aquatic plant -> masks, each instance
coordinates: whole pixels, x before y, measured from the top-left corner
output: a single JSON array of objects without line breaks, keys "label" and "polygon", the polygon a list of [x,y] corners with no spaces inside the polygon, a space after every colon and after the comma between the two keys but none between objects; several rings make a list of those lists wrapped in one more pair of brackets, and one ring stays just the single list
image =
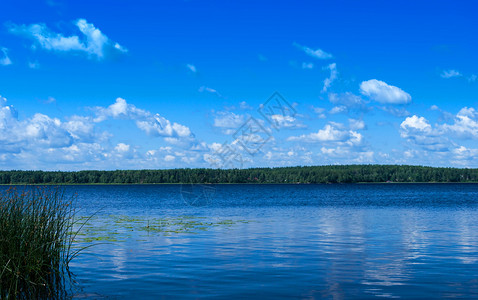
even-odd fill
[{"label": "aquatic plant", "polygon": [[67,198],[62,189],[50,187],[27,187],[20,190],[16,188],[11,188],[0,194],[0,299],[17,298],[23,299],[40,298],[64,298],[67,294],[66,287],[70,285],[71,275],[68,269],[68,264],[82,249],[72,250],[72,243],[76,235],[72,231],[74,223],[74,210],[72,197]]},{"label": "aquatic plant", "polygon": [[74,243],[78,246],[85,243],[100,242],[124,242],[131,238],[135,238],[144,237],[143,232],[149,236],[153,234],[157,236],[169,236],[179,234],[196,234],[216,228],[222,228],[226,229],[238,224],[251,223],[247,220],[232,220],[228,219],[218,220],[210,220],[206,217],[185,215],[154,218],[147,218],[143,216],[104,215],[100,216],[94,216],[86,218],[79,217],[79,220],[84,221],[81,233],[78,233]]}]

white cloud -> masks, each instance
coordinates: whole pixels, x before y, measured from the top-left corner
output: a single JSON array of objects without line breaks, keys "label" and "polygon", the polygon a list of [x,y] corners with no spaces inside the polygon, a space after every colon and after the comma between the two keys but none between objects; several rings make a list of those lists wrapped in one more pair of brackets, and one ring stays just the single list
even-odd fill
[{"label": "white cloud", "polygon": [[295,141],[313,143],[319,142],[320,143],[325,143],[346,144],[350,146],[357,145],[361,143],[362,139],[362,135],[356,131],[350,130],[345,130],[341,128],[341,124],[332,123],[325,125],[325,127],[317,132],[306,134],[299,136],[292,136],[287,139],[289,141]]},{"label": "white cloud", "polygon": [[[180,166],[193,164],[200,165],[206,163],[200,161],[202,154],[208,150],[206,143],[197,141],[187,126],[161,119],[159,115],[137,108],[120,98],[114,103],[107,107],[99,107],[92,109],[97,116],[75,116],[67,117],[63,120],[38,113],[29,118],[19,120],[16,111],[12,105],[7,105],[7,100],[0,96],[0,166],[5,169],[41,169],[48,170],[109,169],[150,168],[164,166],[165,161],[171,158],[166,156],[182,157],[179,163],[177,158],[170,163],[178,162]],[[153,136],[163,136],[165,142],[171,145],[143,152],[138,151],[140,147],[116,141],[117,137],[105,131],[100,130],[100,123],[110,119],[122,119],[135,121],[140,129]],[[159,122],[162,128],[157,128]]]},{"label": "white cloud", "polygon": [[274,123],[277,127],[282,128],[297,129],[306,128],[307,126],[301,122],[296,118],[291,116],[286,116],[278,114],[274,115],[269,116],[274,122]]},{"label": "white cloud", "polygon": [[130,145],[129,145],[122,143],[118,143],[114,149],[118,152],[121,153],[129,152],[130,150]]},{"label": "white cloud", "polygon": [[440,75],[441,77],[446,79],[455,77],[459,77],[463,75],[459,72],[459,71],[451,69],[449,70],[443,70],[441,74]]},{"label": "white cloud", "polygon": [[395,86],[389,85],[385,82],[374,79],[370,80],[364,81],[360,84],[360,92],[364,95],[369,97],[373,100],[383,104],[406,104],[411,102],[411,96],[407,93],[401,89]]},{"label": "white cloud", "polygon": [[95,122],[101,122],[110,118],[115,119],[123,119],[135,121],[138,128],[151,136],[178,138],[193,138],[193,135],[188,127],[177,123],[171,123],[169,120],[158,114],[154,114],[146,110],[140,109],[133,105],[127,103],[125,99],[117,98],[115,103],[105,108],[103,107],[98,107],[94,108],[96,115]]},{"label": "white cloud", "polygon": [[150,114],[145,111],[137,108],[133,105],[127,104],[126,100],[121,98],[117,98],[114,104],[112,104],[106,108],[100,107],[95,107],[97,117],[95,118],[95,122],[100,122],[105,120],[109,118],[120,119],[118,118],[131,119],[135,119],[140,117],[144,117]]},{"label": "white cloud", "polygon": [[323,81],[323,85],[322,92],[326,92],[331,85],[334,80],[336,80],[338,73],[336,66],[336,63],[331,63],[333,64],[330,64],[326,67],[324,69],[330,70],[330,76]]},{"label": "white cloud", "polygon": [[473,74],[469,76],[468,79],[469,82],[474,82],[478,80],[478,76],[475,74]]},{"label": "white cloud", "polygon": [[294,47],[295,46],[301,49],[308,55],[315,58],[322,59],[329,59],[333,57],[331,54],[326,52],[321,49],[317,49],[315,50],[311,48],[294,43]]},{"label": "white cloud", "polygon": [[[411,117],[406,118],[401,124],[400,127],[407,132],[411,130],[426,133],[430,133],[432,129],[432,128],[428,121],[423,117],[419,117],[415,115]],[[406,134],[405,131],[404,134]]]},{"label": "white cloud", "polygon": [[[314,147],[321,147],[316,151],[312,151],[317,158],[317,162],[321,164],[352,163],[370,163],[375,161],[375,155],[373,151],[369,150],[367,145],[361,133],[356,130],[364,129],[365,125],[362,120],[349,119],[349,126],[340,123],[330,122],[321,129],[315,132],[298,136],[288,137],[288,141],[312,144],[306,147],[309,151]],[[314,161],[311,155],[306,155],[309,164]]]},{"label": "white cloud", "polygon": [[70,146],[74,140],[74,136],[67,130],[62,122],[56,118],[51,118],[43,114],[37,113],[31,118],[22,121],[18,120],[18,116],[13,106],[6,104],[7,100],[0,96],[0,151],[5,152],[20,152],[24,149],[33,147],[37,148],[50,147],[57,148]]},{"label": "white cloud", "polygon": [[67,122],[63,122],[63,127],[70,133],[73,138],[86,142],[94,142],[99,140],[105,137],[104,135],[98,134],[95,131],[95,125],[93,121],[90,117],[76,116],[71,116]]},{"label": "white cloud", "polygon": [[343,113],[347,112],[347,107],[343,105],[339,105],[341,106],[334,106],[329,112],[330,114],[334,114]]},{"label": "white cloud", "polygon": [[172,155],[166,155],[164,158],[165,161],[168,162],[174,161],[176,157]]},{"label": "white cloud", "polygon": [[0,65],[7,66],[12,64],[12,62],[8,55],[8,49],[3,47],[0,49],[0,50],[3,54],[3,57],[0,58]]},{"label": "white cloud", "polygon": [[442,126],[444,131],[452,134],[456,137],[461,138],[467,138],[478,139],[478,112],[473,108],[463,107],[456,115],[453,124],[449,125],[450,124],[445,124]]},{"label": "white cloud", "polygon": [[[432,126],[428,120],[423,117],[419,117],[414,115],[405,119],[400,126],[400,136],[410,142],[409,146],[416,145],[427,151],[437,151],[448,155],[451,147],[457,147],[458,140],[471,140],[478,139],[478,112],[473,108],[464,107],[455,115],[451,124],[445,123]],[[459,157],[456,156],[454,163],[458,162]],[[454,152],[459,151],[455,149]]]},{"label": "white cloud", "polygon": [[411,143],[413,143],[429,151],[439,151],[441,152],[448,151],[448,145],[449,143],[446,138],[441,133],[437,128],[433,128],[429,122],[426,118],[414,115],[406,118],[401,124],[400,127],[400,137],[407,139]]},{"label": "white cloud", "polygon": [[25,128],[25,134],[28,139],[32,139],[38,143],[43,143],[50,147],[56,148],[69,146],[73,143],[73,138],[69,132],[61,126],[62,124],[60,120],[56,118],[51,118],[43,114],[37,113],[33,117],[30,121]]},{"label": "white cloud", "polygon": [[116,162],[123,160],[137,160],[141,159],[137,152],[135,148],[128,144],[122,143],[118,143],[111,152],[107,153],[106,154],[109,159],[113,158],[116,159]]},{"label": "white cloud", "polygon": [[11,33],[24,36],[35,41],[37,45],[46,50],[61,52],[68,52],[73,51],[86,53],[91,58],[103,59],[107,53],[112,51],[125,53],[128,50],[117,43],[112,41],[91,23],[89,23],[84,19],[78,19],[75,24],[82,34],[82,37],[76,35],[66,36],[60,33],[56,33],[52,31],[44,24],[19,25],[9,24],[8,26]]},{"label": "white cloud", "polygon": [[464,164],[464,161],[470,161],[478,159],[478,149],[468,148],[464,146],[460,146],[452,150],[454,157],[458,162],[459,160],[459,164]]},{"label": "white cloud", "polygon": [[191,64],[186,64],[186,66],[191,72],[196,73],[197,73],[197,70],[195,66]]}]

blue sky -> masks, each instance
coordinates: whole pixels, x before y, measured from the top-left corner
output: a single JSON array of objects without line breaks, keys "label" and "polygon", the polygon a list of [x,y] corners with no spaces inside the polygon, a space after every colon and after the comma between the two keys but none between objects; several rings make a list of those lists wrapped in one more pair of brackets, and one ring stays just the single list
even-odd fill
[{"label": "blue sky", "polygon": [[270,167],[281,166],[371,163],[466,167],[478,167],[478,26],[476,1],[396,1],[194,1],[15,1],[2,1],[0,18],[0,168],[58,170],[169,168],[184,167]]}]

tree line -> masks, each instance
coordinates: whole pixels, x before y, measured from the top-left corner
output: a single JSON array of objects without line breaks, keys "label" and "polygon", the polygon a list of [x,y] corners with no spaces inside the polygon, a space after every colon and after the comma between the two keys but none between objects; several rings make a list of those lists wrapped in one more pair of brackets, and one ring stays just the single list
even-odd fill
[{"label": "tree line", "polygon": [[149,184],[172,183],[287,183],[370,183],[393,182],[409,183],[418,182],[478,182],[478,169],[444,168],[402,165],[331,165],[329,166],[308,166],[265,168],[233,169],[207,169],[203,168],[187,169],[141,170],[123,170],[107,171],[93,170],[64,172],[66,171],[23,171],[19,170],[5,171],[0,171],[0,184]]}]

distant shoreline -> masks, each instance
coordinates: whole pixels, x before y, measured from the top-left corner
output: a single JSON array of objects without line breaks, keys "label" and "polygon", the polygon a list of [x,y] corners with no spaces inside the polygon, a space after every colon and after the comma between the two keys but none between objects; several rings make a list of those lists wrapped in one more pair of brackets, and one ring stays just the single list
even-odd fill
[{"label": "distant shoreline", "polygon": [[24,184],[20,183],[6,184],[0,184],[0,186],[133,186],[164,185],[177,185],[175,186],[184,185],[244,185],[313,185],[396,185],[419,184],[478,184],[478,181],[469,181],[467,182],[389,182],[365,182],[343,183],[40,183],[30,184],[28,183]]},{"label": "distant shoreline", "polygon": [[352,184],[371,184],[422,183],[478,183],[478,169],[425,167],[421,166],[399,165],[330,165],[328,166],[309,166],[266,168],[232,169],[204,169],[200,168],[192,169],[132,170],[101,171],[97,170],[79,171],[0,171],[0,185],[127,185],[166,184]]}]

